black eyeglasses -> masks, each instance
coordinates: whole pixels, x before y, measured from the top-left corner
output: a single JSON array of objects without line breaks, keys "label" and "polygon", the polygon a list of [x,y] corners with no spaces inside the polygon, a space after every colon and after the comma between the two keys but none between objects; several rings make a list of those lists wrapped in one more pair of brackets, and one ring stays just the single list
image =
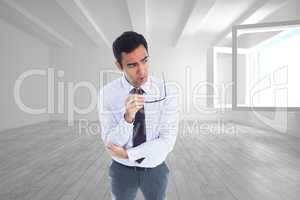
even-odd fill
[{"label": "black eyeglasses", "polygon": [[164,96],[159,99],[156,100],[144,101],[144,103],[154,103],[162,101],[166,99],[167,95],[166,89],[166,85],[165,80],[164,73],[162,73],[163,83],[164,92]]}]

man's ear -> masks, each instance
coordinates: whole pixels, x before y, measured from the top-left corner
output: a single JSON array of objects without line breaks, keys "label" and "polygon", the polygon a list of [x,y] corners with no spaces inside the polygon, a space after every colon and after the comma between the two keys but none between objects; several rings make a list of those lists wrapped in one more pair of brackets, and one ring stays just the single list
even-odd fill
[{"label": "man's ear", "polygon": [[119,70],[122,71],[123,71],[123,68],[121,64],[117,61],[115,63]]}]

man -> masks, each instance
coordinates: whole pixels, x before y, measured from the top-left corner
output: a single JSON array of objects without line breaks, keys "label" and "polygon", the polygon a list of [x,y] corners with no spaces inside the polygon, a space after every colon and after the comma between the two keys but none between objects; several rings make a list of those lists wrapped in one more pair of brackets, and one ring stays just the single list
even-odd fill
[{"label": "man", "polygon": [[165,199],[168,180],[169,169],[165,162],[166,157],[172,150],[176,140],[178,123],[177,100],[176,93],[166,86],[164,82],[160,79],[149,76],[148,53],[148,46],[146,40],[142,35],[132,31],[125,32],[115,40],[113,44],[113,51],[118,69],[122,71],[123,75],[121,78],[113,81],[102,88],[99,94],[98,108],[101,127],[101,135],[107,150],[113,159],[109,169],[109,173],[112,198],[118,200],[134,200],[138,189],[140,188],[146,200],[158,200]]}]

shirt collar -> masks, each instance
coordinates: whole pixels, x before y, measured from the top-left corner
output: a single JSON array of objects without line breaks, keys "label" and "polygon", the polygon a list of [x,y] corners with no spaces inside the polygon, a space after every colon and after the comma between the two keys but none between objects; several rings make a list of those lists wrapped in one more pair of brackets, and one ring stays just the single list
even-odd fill
[{"label": "shirt collar", "polygon": [[[121,79],[121,81],[123,86],[127,91],[128,89],[128,93],[134,88],[129,82],[126,78],[124,72]],[[148,78],[146,82],[142,85],[141,85],[140,89],[141,87],[147,95],[148,94],[150,93],[151,80],[151,78],[149,75]]]}]

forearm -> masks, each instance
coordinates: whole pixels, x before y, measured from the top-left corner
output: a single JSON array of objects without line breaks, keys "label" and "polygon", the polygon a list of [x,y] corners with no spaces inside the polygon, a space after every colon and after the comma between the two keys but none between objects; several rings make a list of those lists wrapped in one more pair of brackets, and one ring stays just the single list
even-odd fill
[{"label": "forearm", "polygon": [[152,159],[161,158],[163,161],[172,150],[175,144],[177,135],[177,124],[174,125],[174,129],[166,131],[164,135],[163,133],[159,138],[149,141],[146,142],[136,147],[131,148],[127,150],[128,158],[133,161],[141,158]]}]

